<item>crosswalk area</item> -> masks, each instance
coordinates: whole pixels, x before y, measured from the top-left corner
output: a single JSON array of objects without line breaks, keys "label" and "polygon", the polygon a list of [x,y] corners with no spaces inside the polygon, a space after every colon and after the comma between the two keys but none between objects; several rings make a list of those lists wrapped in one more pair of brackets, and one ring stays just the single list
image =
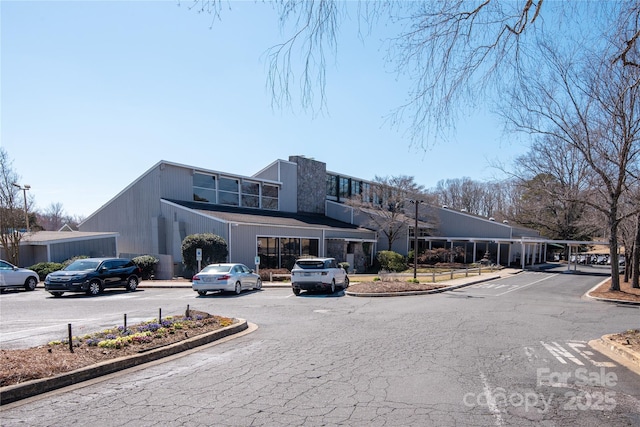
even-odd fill
[{"label": "crosswalk area", "polygon": [[515,280],[511,278],[498,279],[493,281],[483,282],[464,288],[466,291],[470,291],[475,296],[500,296],[526,288],[551,279],[557,275],[555,274],[528,273],[529,280]]}]

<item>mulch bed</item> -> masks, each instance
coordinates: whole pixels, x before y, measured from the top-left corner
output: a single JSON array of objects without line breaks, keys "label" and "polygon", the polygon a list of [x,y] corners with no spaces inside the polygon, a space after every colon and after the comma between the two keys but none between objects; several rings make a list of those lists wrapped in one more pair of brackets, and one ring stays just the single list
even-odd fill
[{"label": "mulch bed", "polygon": [[398,292],[427,291],[446,287],[446,285],[407,282],[403,281],[374,281],[372,282],[363,282],[351,284],[348,289],[349,292],[360,293],[391,293]]},{"label": "mulch bed", "polygon": [[620,291],[610,291],[611,281],[610,279],[601,284],[598,288],[590,293],[591,296],[601,298],[636,302],[640,302],[640,289],[631,287],[631,281],[624,283],[624,275],[620,275]]}]

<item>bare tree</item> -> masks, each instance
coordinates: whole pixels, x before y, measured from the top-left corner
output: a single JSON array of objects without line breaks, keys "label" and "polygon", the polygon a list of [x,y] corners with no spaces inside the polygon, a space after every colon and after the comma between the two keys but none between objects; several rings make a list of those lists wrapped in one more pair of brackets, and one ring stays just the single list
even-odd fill
[{"label": "bare tree", "polygon": [[[589,169],[588,184],[591,194],[583,202],[604,214],[608,223],[611,260],[618,260],[618,228],[621,220],[632,212],[621,212],[620,203],[629,187],[637,185],[637,178],[629,173],[632,167],[639,161],[640,149],[640,118],[638,84],[640,69],[623,65],[618,61],[611,62],[599,59],[609,57],[606,48],[590,56],[586,51],[572,57],[561,54],[552,46],[542,45],[538,59],[548,67],[549,73],[538,73],[511,95],[512,105],[504,114],[517,130],[559,141],[577,151]],[[619,290],[619,270],[617,262],[612,262],[612,290]]]},{"label": "bare tree", "polygon": [[20,181],[20,176],[14,171],[12,161],[6,151],[0,146],[0,242],[6,254],[7,260],[15,265],[19,265],[19,249],[23,234],[19,229],[26,227],[23,194],[14,184]]},{"label": "bare tree", "polygon": [[356,195],[347,200],[346,204],[352,208],[366,220],[362,225],[377,230],[387,237],[388,250],[392,249],[393,242],[406,233],[409,227],[414,221],[414,214],[405,212],[410,204],[410,200],[425,200],[426,196],[423,191],[423,186],[416,184],[413,177],[405,176],[382,177],[376,176],[371,186],[360,195]]}]

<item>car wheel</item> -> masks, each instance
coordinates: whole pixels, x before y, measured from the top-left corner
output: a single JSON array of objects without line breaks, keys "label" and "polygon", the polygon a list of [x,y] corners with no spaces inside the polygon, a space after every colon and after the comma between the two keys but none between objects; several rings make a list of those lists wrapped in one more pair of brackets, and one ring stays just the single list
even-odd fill
[{"label": "car wheel", "polygon": [[347,277],[345,277],[345,280],[344,280],[342,289],[345,290],[349,287],[349,278]]},{"label": "car wheel", "polygon": [[136,289],[138,285],[138,279],[134,276],[132,276],[127,279],[126,289],[131,292],[136,290]]},{"label": "car wheel", "polygon": [[242,289],[241,283],[238,280],[235,285],[235,294],[238,295],[241,293]]},{"label": "car wheel", "polygon": [[31,291],[35,290],[37,283],[36,279],[33,277],[29,277],[25,282],[25,286],[24,286],[26,291]]},{"label": "car wheel", "polygon": [[300,295],[301,291],[299,288],[292,288],[293,292],[296,296]]},{"label": "car wheel", "polygon": [[63,292],[51,292],[51,295],[56,298],[58,298],[62,296],[63,294]]},{"label": "car wheel", "polygon": [[197,291],[198,295],[203,296],[204,296],[208,293],[207,292],[206,290],[199,290]]},{"label": "car wheel", "polygon": [[101,285],[99,281],[94,281],[89,284],[88,290],[87,288],[86,293],[86,294],[90,296],[95,296],[101,293],[102,289]]},{"label": "car wheel", "polygon": [[330,292],[332,294],[336,292],[336,288],[335,279],[333,279],[331,283]]},{"label": "car wheel", "polygon": [[254,288],[254,289],[259,290],[262,288],[262,283],[261,279],[257,279],[256,284]]}]

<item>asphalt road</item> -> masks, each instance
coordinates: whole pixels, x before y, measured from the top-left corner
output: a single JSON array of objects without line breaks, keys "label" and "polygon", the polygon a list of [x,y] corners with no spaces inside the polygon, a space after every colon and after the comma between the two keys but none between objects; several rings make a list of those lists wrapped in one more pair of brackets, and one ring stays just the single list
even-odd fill
[{"label": "asphalt road", "polygon": [[617,426],[640,425],[640,377],[588,347],[587,342],[602,335],[640,327],[640,308],[593,301],[582,296],[604,277],[553,272],[528,272],[446,293],[411,297],[369,298],[319,294],[296,297],[287,289],[267,289],[235,296],[217,295],[198,297],[190,289],[147,289],[132,293],[114,291],[100,297],[49,298],[43,291],[0,295],[1,344],[3,348],[37,342],[54,330],[66,331],[67,321],[82,329],[121,324],[124,312],[132,322],[157,316],[159,307],[167,314],[184,311],[187,307],[222,315],[243,318],[258,325],[256,332],[167,361],[1,407],[1,426],[27,425],[38,426],[94,425],[99,426],[261,426],[339,425],[356,426]]}]

